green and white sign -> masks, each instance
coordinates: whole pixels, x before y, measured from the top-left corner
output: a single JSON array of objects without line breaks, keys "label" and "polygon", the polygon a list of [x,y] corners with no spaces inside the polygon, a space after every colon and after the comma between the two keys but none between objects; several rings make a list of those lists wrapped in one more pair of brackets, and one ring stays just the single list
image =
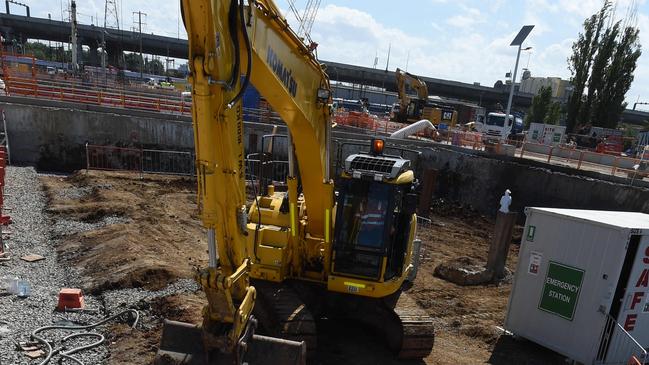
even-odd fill
[{"label": "green and white sign", "polygon": [[539,305],[539,309],[559,316],[565,319],[572,321],[579,296],[584,274],[584,270],[579,269],[552,261],[550,260]]},{"label": "green and white sign", "polygon": [[527,233],[527,241],[533,241],[534,239],[536,227],[532,225],[531,224],[528,228]]}]

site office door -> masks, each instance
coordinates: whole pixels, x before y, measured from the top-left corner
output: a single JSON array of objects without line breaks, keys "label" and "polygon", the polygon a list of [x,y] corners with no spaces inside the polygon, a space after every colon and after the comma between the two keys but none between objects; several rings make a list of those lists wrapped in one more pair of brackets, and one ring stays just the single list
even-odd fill
[{"label": "site office door", "polygon": [[[623,267],[611,310],[611,314],[624,329],[642,345],[649,344],[649,236],[632,235],[629,240],[627,252],[627,258]],[[613,311],[617,309],[617,316]],[[623,285],[623,289],[619,287]]]}]

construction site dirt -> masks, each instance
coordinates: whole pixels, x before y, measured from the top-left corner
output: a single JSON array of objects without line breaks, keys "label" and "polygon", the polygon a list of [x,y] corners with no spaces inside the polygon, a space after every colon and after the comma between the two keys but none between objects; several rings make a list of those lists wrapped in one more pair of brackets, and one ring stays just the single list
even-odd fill
[{"label": "construction site dirt", "polygon": [[[62,235],[57,249],[59,263],[78,272],[84,290],[97,296],[108,290],[136,288],[153,291],[172,287],[175,282],[192,278],[196,268],[207,264],[205,232],[198,221],[194,181],[184,177],[91,171],[81,171],[68,176],[40,176],[48,199],[48,210],[55,226],[58,219],[74,220],[90,224],[101,221],[109,223],[69,235]],[[461,287],[434,276],[435,267],[441,263],[462,257],[479,264],[484,264],[494,228],[494,220],[444,200],[435,200],[430,215],[431,223],[417,229],[422,242],[421,266],[414,285],[407,293],[435,319],[436,335],[433,351],[423,362],[405,362],[395,360],[382,339],[374,336],[373,331],[358,324],[322,319],[318,321],[318,352],[311,364],[552,364],[565,362],[561,356],[531,343],[504,333],[502,327],[511,286],[507,280],[499,284]],[[201,322],[201,308],[207,302],[199,290],[166,291],[168,295],[156,296],[128,304],[138,308],[151,326],[133,331],[126,324],[111,327],[108,364],[150,364],[157,349],[163,318],[197,323]],[[515,271],[521,228],[517,226],[507,263],[508,270]]]}]

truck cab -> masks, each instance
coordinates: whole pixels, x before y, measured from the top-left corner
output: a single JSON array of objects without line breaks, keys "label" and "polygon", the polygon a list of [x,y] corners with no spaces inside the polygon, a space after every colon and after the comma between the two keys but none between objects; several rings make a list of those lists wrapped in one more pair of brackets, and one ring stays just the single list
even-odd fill
[{"label": "truck cab", "polygon": [[506,114],[497,112],[490,112],[485,119],[483,125],[477,127],[479,131],[483,133],[483,141],[492,143],[506,140],[512,132],[515,121],[515,117],[511,113],[507,119]]}]

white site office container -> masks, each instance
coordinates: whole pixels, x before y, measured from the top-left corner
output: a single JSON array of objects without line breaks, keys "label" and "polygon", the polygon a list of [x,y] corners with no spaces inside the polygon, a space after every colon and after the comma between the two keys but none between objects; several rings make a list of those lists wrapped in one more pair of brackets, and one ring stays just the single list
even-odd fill
[{"label": "white site office container", "polygon": [[640,213],[541,208],[526,208],[527,220],[521,244],[519,258],[504,327],[516,335],[537,343],[583,364],[627,364],[632,355],[642,359],[649,344],[649,215]]}]

